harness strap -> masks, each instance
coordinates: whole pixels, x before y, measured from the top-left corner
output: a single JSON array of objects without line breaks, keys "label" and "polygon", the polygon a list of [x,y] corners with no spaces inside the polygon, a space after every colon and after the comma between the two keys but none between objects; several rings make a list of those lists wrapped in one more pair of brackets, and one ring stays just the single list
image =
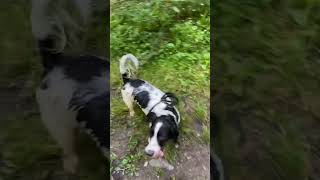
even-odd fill
[{"label": "harness strap", "polygon": [[148,116],[156,106],[160,104],[161,102],[173,107],[174,105],[178,104],[178,98],[172,93],[165,93],[161,98],[161,100],[152,107],[147,115]]}]

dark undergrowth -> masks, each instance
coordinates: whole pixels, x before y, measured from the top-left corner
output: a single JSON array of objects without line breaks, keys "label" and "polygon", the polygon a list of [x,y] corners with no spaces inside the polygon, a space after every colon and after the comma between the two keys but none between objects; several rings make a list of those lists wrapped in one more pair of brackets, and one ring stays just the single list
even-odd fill
[{"label": "dark undergrowth", "polygon": [[319,95],[320,41],[320,5],[318,1],[285,1],[267,0],[253,1],[249,0],[243,1],[226,1],[215,1],[212,7],[214,31],[213,63],[214,85],[213,110],[217,118],[212,121],[217,135],[214,147],[223,160],[226,175],[230,180],[235,179],[240,180],[255,179],[259,180],[282,179],[290,180],[295,179],[319,179],[320,151],[319,145],[320,139],[320,103]]},{"label": "dark undergrowth", "polygon": [[[36,44],[31,33],[30,14],[30,2],[22,0],[6,1],[1,2],[0,23],[1,27],[0,34],[1,36],[0,49],[1,58],[0,63],[0,91],[1,95],[0,104],[0,111],[1,115],[0,126],[0,179],[9,180],[13,179],[30,180],[48,180],[67,179],[62,169],[61,154],[61,150],[51,138],[47,132],[40,119],[37,105],[35,99],[35,89],[41,77],[42,69],[36,48]],[[106,168],[99,151],[86,135],[81,135],[78,139],[77,146],[80,156],[81,161],[79,169],[79,180],[102,179],[106,178]],[[88,31],[84,37],[83,42],[84,46],[77,46],[76,43],[67,45],[67,51],[74,52],[78,51],[92,53],[98,55],[105,55],[107,50],[106,45],[107,37],[106,22],[103,13],[98,10],[90,27],[86,28]]]}]

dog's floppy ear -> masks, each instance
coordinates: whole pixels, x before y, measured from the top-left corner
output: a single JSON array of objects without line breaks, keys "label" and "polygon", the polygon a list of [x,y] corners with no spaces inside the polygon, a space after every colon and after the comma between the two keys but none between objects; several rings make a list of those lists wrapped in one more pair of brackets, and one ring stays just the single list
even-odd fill
[{"label": "dog's floppy ear", "polygon": [[145,118],[148,122],[152,123],[153,122],[157,119],[157,116],[152,112],[148,114]]},{"label": "dog's floppy ear", "polygon": [[173,105],[173,106],[178,104],[178,99],[177,97],[174,93],[168,92],[166,93],[165,94],[162,99],[164,101],[168,104]]},{"label": "dog's floppy ear", "polygon": [[171,137],[172,137],[174,142],[177,143],[178,142],[179,132],[176,126],[170,126],[170,131]]}]

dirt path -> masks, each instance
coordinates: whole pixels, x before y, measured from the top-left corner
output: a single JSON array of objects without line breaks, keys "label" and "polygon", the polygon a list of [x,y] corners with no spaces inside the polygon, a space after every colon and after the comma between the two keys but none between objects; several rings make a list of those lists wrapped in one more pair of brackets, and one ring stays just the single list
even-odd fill
[{"label": "dirt path", "polygon": [[170,171],[165,169],[165,173],[160,177],[154,173],[154,168],[149,165],[146,167],[141,167],[139,173],[140,177],[136,177],[132,179],[146,179],[144,180],[153,179],[186,179],[195,180],[199,179],[200,180],[209,179],[210,175],[209,168],[210,170],[210,163],[208,158],[210,154],[209,155],[208,147],[201,144],[197,144],[194,142],[192,142],[196,144],[183,144],[178,150],[180,154],[176,161],[173,165],[174,169]]},{"label": "dirt path", "polygon": [[[209,146],[203,144],[194,140],[190,141],[186,139],[182,139],[179,147],[175,149],[178,155],[176,158],[175,162],[171,164],[174,168],[173,170],[161,169],[164,171],[159,175],[156,168],[151,166],[149,162],[152,158],[147,158],[146,160],[142,161],[137,165],[139,169],[135,176],[124,175],[120,173],[113,174],[114,180],[133,179],[139,180],[160,179],[168,179],[172,178],[179,179],[185,179],[200,180],[209,179],[210,171],[210,163],[209,158],[210,154],[209,150]],[[120,129],[116,129],[111,135],[111,139],[113,143],[111,143],[111,151],[118,156],[116,157],[122,158],[130,152],[127,151],[128,141],[132,133],[131,129],[125,131]]]}]

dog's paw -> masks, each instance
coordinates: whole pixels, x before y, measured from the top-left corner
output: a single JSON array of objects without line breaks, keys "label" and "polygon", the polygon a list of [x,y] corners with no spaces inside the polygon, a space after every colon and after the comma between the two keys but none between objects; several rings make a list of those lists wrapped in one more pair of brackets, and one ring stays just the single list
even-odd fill
[{"label": "dog's paw", "polygon": [[76,155],[68,155],[70,156],[65,156],[63,160],[64,168],[65,172],[69,173],[70,174],[75,174],[77,169],[78,161],[78,159]]}]

